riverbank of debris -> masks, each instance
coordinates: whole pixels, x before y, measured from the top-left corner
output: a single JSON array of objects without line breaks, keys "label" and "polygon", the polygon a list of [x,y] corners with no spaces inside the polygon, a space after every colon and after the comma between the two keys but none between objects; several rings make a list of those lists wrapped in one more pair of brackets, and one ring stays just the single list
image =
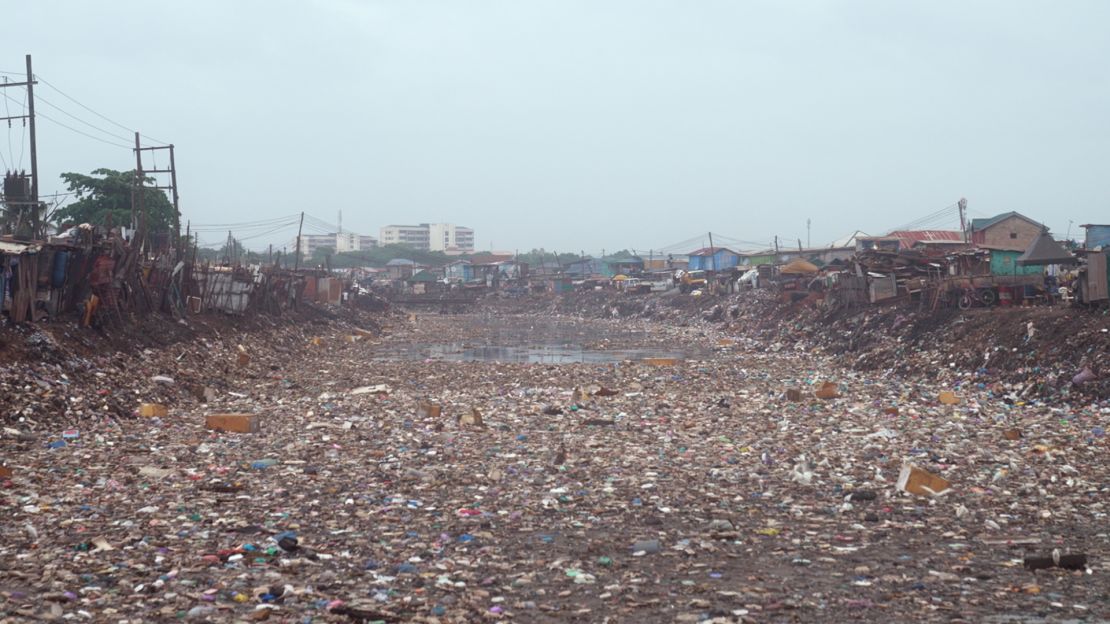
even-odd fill
[{"label": "riverbank of debris", "polygon": [[903,378],[960,386],[975,385],[1012,402],[1036,398],[1076,402],[1110,399],[1110,375],[1103,365],[1110,357],[1110,316],[1104,311],[1058,306],[926,311],[899,305],[870,308],[854,312],[842,310],[827,312],[820,308],[783,304],[780,300],[766,298],[759,300],[738,300],[731,305],[736,317],[729,317],[729,329],[752,340],[754,348],[789,349],[823,353],[854,369]]},{"label": "riverbank of debris", "polygon": [[964,311],[952,308],[924,311],[916,305],[896,304],[830,311],[821,307],[794,303],[768,291],[750,291],[727,297],[660,295],[632,296],[612,291],[598,291],[527,300],[494,300],[492,305],[506,314],[535,312],[596,318],[649,319],[676,326],[695,325],[726,326],[729,334],[747,341],[752,349],[794,350],[833,356],[839,364],[861,371],[877,371],[907,379],[923,379],[946,384],[981,384],[1013,401],[1037,397],[1079,402],[1110,398],[1110,373],[1102,362],[1110,361],[1110,316],[1106,311],[1059,305],[1053,306],[976,309]]},{"label": "riverbank of debris", "polygon": [[29,431],[132,417],[142,402],[179,404],[204,402],[207,398],[230,390],[231,380],[260,379],[297,364],[297,355],[304,343],[320,333],[344,331],[351,335],[378,336],[384,316],[353,308],[304,304],[282,316],[258,315],[236,316],[214,314],[198,315],[183,323],[164,315],[143,315],[120,327],[88,329],[69,322],[26,324],[5,328],[0,336],[0,408],[5,424]]}]

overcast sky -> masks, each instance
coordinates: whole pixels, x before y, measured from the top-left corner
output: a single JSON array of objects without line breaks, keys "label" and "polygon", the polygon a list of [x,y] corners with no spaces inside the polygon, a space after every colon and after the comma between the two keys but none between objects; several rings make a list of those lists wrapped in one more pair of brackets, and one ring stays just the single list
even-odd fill
[{"label": "overcast sky", "polygon": [[[184,218],[205,225],[275,220],[303,211],[332,224],[342,209],[344,229],[375,235],[388,223],[449,222],[473,227],[482,249],[614,250],[672,248],[710,231],[722,241],[805,240],[809,218],[815,247],[859,229],[876,235],[953,206],[928,226],[956,228],[956,200],[966,196],[973,217],[1015,210],[1048,224],[1059,237],[1083,223],[1110,221],[1110,3],[1101,1],[853,2],[583,0],[427,1],[89,1],[24,2],[0,43],[0,71],[22,72],[25,52],[34,56],[35,73],[72,98],[122,125],[175,144]],[[38,112],[121,146],[104,144],[40,119],[39,154],[43,192],[62,191],[59,172],[134,167],[125,132],[41,84],[37,96],[120,137],[110,137],[40,101]],[[296,225],[273,233],[260,226],[240,228],[249,247],[290,242]],[[12,154],[0,135],[3,158],[19,161],[22,130],[16,122],[10,133]],[[201,241],[217,242],[222,236],[205,230]]]}]

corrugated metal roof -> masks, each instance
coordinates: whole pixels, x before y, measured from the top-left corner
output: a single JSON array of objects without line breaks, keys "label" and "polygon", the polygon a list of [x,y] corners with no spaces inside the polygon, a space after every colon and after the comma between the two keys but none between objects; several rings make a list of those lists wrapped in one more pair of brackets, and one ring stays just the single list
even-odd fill
[{"label": "corrugated metal roof", "polygon": [[689,256],[707,256],[721,252],[726,252],[738,255],[736,252],[724,247],[715,247],[711,248],[707,247],[685,254]]},{"label": "corrugated metal roof", "polygon": [[892,232],[887,235],[887,238],[896,238],[908,241],[931,241],[964,242],[964,237],[963,233],[958,231],[936,230],[902,230]]},{"label": "corrugated metal roof", "polygon": [[850,235],[833,241],[829,245],[829,247],[854,247],[858,238],[872,238],[867,233],[858,230]]},{"label": "corrugated metal roof", "polygon": [[6,241],[0,240],[0,253],[19,255],[25,253],[36,253],[39,249],[38,243],[29,243],[14,241]]},{"label": "corrugated metal roof", "polygon": [[514,256],[513,255],[495,254],[478,254],[471,256],[470,261],[473,265],[485,264],[495,264],[501,262],[507,262],[513,260]]},{"label": "corrugated metal roof", "polygon": [[1035,225],[1043,227],[1043,225],[1015,211],[1011,211],[987,218],[973,218],[971,224],[973,230],[979,231],[990,227],[1002,221],[1011,217],[1017,217],[1027,221]]}]

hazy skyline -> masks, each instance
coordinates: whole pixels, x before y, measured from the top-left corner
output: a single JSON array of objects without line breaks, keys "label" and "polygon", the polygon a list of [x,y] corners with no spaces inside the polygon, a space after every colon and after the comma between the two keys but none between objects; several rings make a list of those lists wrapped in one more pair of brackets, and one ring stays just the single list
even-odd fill
[{"label": "hazy skyline", "polygon": [[[270,220],[304,211],[332,223],[342,209],[344,228],[373,236],[389,223],[448,222],[475,228],[479,249],[655,250],[707,233],[754,243],[806,240],[806,219],[812,219],[812,243],[820,246],[859,229],[875,235],[953,206],[927,225],[956,229],[955,201],[966,196],[972,217],[1016,210],[1043,222],[1059,237],[1083,223],[1110,221],[1110,191],[1104,181],[1110,154],[1110,36],[1110,4],[1099,2],[899,2],[401,1],[320,0],[313,2],[34,2],[19,6],[19,28],[10,28],[0,46],[0,71],[22,73],[24,54],[33,54],[36,75],[114,122],[176,145],[183,220],[214,226],[201,242],[220,243],[217,224]],[[37,112],[113,143],[96,141],[44,119],[39,124],[40,192],[63,191],[60,172],[134,168],[127,133],[41,84]],[[288,243],[295,233],[293,229],[243,228],[248,247]],[[0,130],[3,158],[20,161],[21,127]]]}]

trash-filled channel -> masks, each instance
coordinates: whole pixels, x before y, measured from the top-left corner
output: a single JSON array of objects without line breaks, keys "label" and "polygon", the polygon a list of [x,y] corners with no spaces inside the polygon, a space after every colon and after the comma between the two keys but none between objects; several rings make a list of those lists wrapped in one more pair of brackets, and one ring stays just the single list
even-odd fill
[{"label": "trash-filled channel", "polygon": [[[487,314],[413,316],[376,338],[331,327],[280,353],[246,343],[219,388],[205,389],[205,403],[185,398],[131,420],[107,421],[41,440],[10,426],[2,441],[8,465],[0,578],[4,617],[129,622],[161,620],[342,622],[467,622],[491,619],[526,622],[950,621],[983,622],[1097,621],[1110,617],[1107,408],[996,402],[974,387],[948,388],[842,369],[833,360],[724,335],[709,325],[679,327],[637,320]],[[535,362],[528,353],[547,349],[571,355]]]},{"label": "trash-filled channel", "polygon": [[[669,359],[685,360],[689,357],[703,355],[703,351],[692,346],[670,345],[644,346],[650,343],[648,327],[630,328],[564,318],[526,317],[509,315],[501,317],[488,315],[460,315],[449,318],[457,331],[444,330],[437,322],[435,333],[421,332],[392,341],[373,350],[371,357],[382,360],[437,360],[457,362],[523,363],[536,364],[608,364],[630,361]],[[453,342],[440,342],[445,335]]]}]

